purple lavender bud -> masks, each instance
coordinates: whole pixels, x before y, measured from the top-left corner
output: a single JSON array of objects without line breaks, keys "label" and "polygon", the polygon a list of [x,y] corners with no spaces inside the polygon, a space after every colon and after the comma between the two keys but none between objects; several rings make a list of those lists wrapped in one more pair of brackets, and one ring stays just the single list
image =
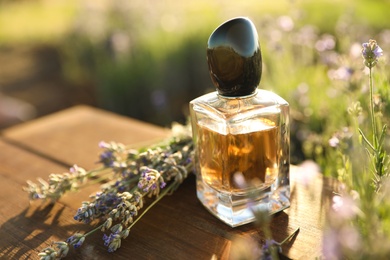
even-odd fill
[{"label": "purple lavender bud", "polygon": [[364,60],[364,64],[369,68],[371,68],[375,66],[377,62],[379,57],[383,55],[383,51],[377,44],[375,40],[370,39],[368,43],[363,43],[362,46],[362,56]]},{"label": "purple lavender bud", "polygon": [[104,244],[106,246],[108,246],[111,242],[113,238],[112,234],[111,233],[108,237],[105,233],[103,236]]},{"label": "purple lavender bud", "polygon": [[98,145],[100,148],[107,148],[108,147],[108,143],[104,142],[105,141],[100,141]]},{"label": "purple lavender bud", "polygon": [[81,247],[81,246],[85,240],[85,237],[84,236],[80,238],[77,243],[74,244],[74,248],[78,248]]}]

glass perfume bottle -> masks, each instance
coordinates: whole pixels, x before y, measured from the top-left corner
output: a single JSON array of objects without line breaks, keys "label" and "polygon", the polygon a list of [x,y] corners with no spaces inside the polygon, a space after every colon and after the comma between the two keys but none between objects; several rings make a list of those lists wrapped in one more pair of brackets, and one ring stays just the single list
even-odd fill
[{"label": "glass perfume bottle", "polygon": [[[212,81],[217,91],[199,97],[190,102],[190,111],[196,156],[197,196],[204,206],[214,215],[224,222],[233,227],[245,224],[255,220],[251,209],[258,207],[267,208],[271,215],[290,206],[289,165],[289,148],[290,144],[289,129],[289,105],[285,100],[274,93],[269,91],[258,89],[262,73],[262,57],[256,29],[253,23],[247,18],[240,17],[228,21],[219,26],[211,35],[208,41],[207,60]],[[237,181],[238,176],[245,181]]]}]

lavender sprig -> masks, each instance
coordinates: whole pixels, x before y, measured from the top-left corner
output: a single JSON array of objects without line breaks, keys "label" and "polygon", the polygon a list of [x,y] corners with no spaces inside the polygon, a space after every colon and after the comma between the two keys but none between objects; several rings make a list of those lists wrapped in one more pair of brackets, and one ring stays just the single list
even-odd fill
[{"label": "lavender sprig", "polygon": [[[93,220],[100,219],[101,223],[89,232],[84,234],[78,233],[74,234],[65,241],[56,242],[50,247],[44,249],[39,255],[43,260],[62,258],[66,256],[71,245],[75,248],[80,248],[89,235],[99,230],[103,232],[104,245],[108,247],[108,252],[115,252],[121,245],[121,241],[129,235],[130,230],[145,213],[166,195],[175,191],[192,170],[193,166],[193,145],[189,127],[181,127],[176,125],[173,129],[173,133],[168,142],[146,149],[136,150],[128,148],[122,144],[101,142],[99,146],[104,149],[99,158],[99,162],[103,164],[103,168],[89,172],[75,165],[70,173],[50,175],[48,182],[41,180],[36,184],[29,181],[26,189],[31,199],[49,199],[53,202],[59,199],[62,195],[83,183],[87,183],[96,180],[105,181],[101,191],[90,197],[91,201],[84,201],[74,216],[75,220],[85,223],[89,223]],[[153,199],[146,209],[143,209],[146,197]]]},{"label": "lavender sprig", "polygon": [[[336,194],[333,198],[333,204],[328,216],[328,228],[324,231],[323,250],[325,258],[336,259],[346,258],[351,259],[386,259],[390,250],[386,243],[378,243],[378,241],[387,241],[389,236],[388,208],[389,202],[387,193],[389,182],[389,157],[385,149],[387,126],[383,124],[380,115],[380,108],[375,100],[373,77],[373,70],[383,53],[382,49],[378,45],[375,40],[363,43],[361,52],[364,65],[368,68],[369,96],[368,105],[369,127],[366,131],[359,125],[361,121],[357,118],[362,114],[363,109],[359,102],[355,102],[347,111],[354,117],[354,128],[356,128],[358,138],[352,138],[351,144],[346,146],[350,149],[340,149],[344,167],[338,170],[346,177],[342,179],[343,183],[339,186]],[[363,156],[367,156],[366,160],[362,161]],[[341,143],[346,143],[340,139]],[[340,148],[340,144],[335,145]],[[362,149],[365,153],[361,153]]]},{"label": "lavender sprig", "polygon": [[84,183],[89,179],[93,178],[99,170],[93,170],[88,172],[84,169],[76,165],[71,167],[69,173],[59,174],[52,173],[49,176],[48,182],[40,178],[38,180],[39,183],[37,184],[31,181],[27,181],[28,186],[23,189],[27,191],[31,200],[42,199],[49,200],[53,203],[56,201],[64,194],[68,191],[72,191],[78,189],[78,187]]},{"label": "lavender sprig", "polygon": [[378,120],[377,116],[375,112],[374,97],[373,93],[374,91],[372,70],[377,63],[379,58],[384,54],[381,48],[380,48],[375,40],[369,40],[369,43],[362,43],[362,56],[364,60],[365,65],[369,70],[370,111],[370,115],[372,131],[372,139],[370,142],[369,140],[361,129],[358,130],[363,140],[367,146],[367,150],[370,157],[373,163],[373,175],[374,185],[377,192],[381,187],[382,182],[382,178],[389,175],[388,169],[389,161],[388,156],[384,148],[385,137],[387,129],[387,124],[383,125],[381,132],[378,134]]}]

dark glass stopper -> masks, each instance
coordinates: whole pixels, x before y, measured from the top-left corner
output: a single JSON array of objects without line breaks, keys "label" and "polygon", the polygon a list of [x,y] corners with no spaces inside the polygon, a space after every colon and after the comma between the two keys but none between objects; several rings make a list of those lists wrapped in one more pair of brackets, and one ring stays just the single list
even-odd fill
[{"label": "dark glass stopper", "polygon": [[207,58],[210,74],[213,82],[216,87],[219,94],[223,96],[230,97],[246,96],[254,93],[260,82],[262,71],[262,58],[256,29],[253,23],[248,18],[238,17],[227,21],[218,27],[211,35],[208,41]]}]

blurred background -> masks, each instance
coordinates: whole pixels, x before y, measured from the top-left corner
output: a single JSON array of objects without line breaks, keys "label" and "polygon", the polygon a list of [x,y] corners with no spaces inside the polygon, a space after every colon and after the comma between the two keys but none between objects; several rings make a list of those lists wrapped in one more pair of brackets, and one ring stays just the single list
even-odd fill
[{"label": "blurred background", "polygon": [[[206,59],[206,48],[208,37],[217,26],[226,20],[238,16],[247,16],[256,24],[263,53],[264,71],[260,87],[277,92],[289,102],[293,119],[291,132],[293,164],[309,158],[324,164],[329,140],[339,128],[339,134],[347,134],[345,128],[349,123],[347,108],[352,100],[360,100],[364,106],[367,89],[366,75],[360,54],[361,44],[372,38],[376,40],[385,53],[389,53],[390,39],[389,0],[249,0],[243,1],[201,0],[193,1],[171,0],[15,0],[0,0],[0,128],[4,128],[79,104],[87,104],[163,126],[169,127],[174,120],[184,124],[188,115],[188,102],[198,96],[214,90],[208,73]],[[384,57],[378,67],[377,82],[384,101],[389,99],[389,91],[383,86],[388,85],[389,71]],[[390,111],[387,102],[383,102],[384,111]]]}]

